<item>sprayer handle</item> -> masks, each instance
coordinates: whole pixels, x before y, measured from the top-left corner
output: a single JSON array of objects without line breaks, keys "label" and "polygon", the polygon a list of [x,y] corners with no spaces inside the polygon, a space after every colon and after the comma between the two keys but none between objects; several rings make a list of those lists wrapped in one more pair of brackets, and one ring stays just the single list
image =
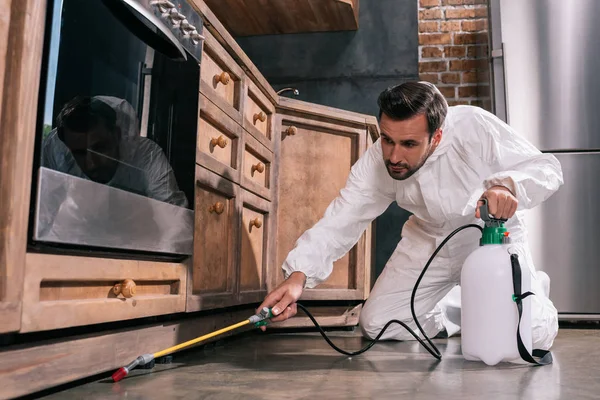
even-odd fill
[{"label": "sprayer handle", "polygon": [[488,201],[486,198],[482,198],[478,201],[482,201],[483,205],[479,206],[480,215],[481,219],[485,222],[492,222],[496,221],[505,222],[508,220],[504,219],[500,219],[496,218],[489,214]]}]

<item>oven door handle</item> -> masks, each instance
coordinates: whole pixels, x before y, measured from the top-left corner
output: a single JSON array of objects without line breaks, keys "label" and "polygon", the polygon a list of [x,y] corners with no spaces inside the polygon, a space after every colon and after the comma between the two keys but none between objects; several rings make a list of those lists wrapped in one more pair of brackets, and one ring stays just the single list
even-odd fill
[{"label": "oven door handle", "polygon": [[[187,60],[187,55],[185,50],[177,38],[161,20],[137,0],[104,0],[105,4],[111,11],[125,26],[129,30],[154,49],[172,58]],[[148,27],[148,23],[161,32],[164,37],[158,33],[153,31]]]}]

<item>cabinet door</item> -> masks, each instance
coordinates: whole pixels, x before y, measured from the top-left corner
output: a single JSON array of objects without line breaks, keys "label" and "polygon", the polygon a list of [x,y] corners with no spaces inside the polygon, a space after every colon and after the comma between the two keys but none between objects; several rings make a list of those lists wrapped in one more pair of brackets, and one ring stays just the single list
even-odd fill
[{"label": "cabinet door", "polygon": [[18,331],[21,325],[23,282],[25,263],[31,178],[31,168],[33,157],[36,117],[43,41],[46,1],[24,0],[20,1],[0,0],[0,7],[2,14],[0,21],[0,118],[1,124],[0,159],[2,164],[0,171],[0,333]]},{"label": "cabinet door", "polygon": [[246,190],[242,190],[243,203],[241,225],[241,237],[240,268],[238,284],[239,303],[248,303],[261,302],[267,294],[266,287],[267,265],[270,265],[269,248],[271,207],[270,203]]},{"label": "cabinet door", "polygon": [[239,186],[197,165],[196,174],[197,184],[196,191],[193,266],[189,280],[187,307],[188,312],[229,306],[236,303],[237,255],[239,246],[238,231],[240,224],[239,220],[240,212]]},{"label": "cabinet door", "polygon": [[[277,204],[277,255],[272,284],[277,286],[283,279],[283,274],[280,268],[299,237],[322,217],[326,209],[344,187],[350,171],[351,167],[366,148],[366,129],[364,125],[338,122],[324,117],[299,116],[295,114],[278,116],[278,131],[280,135],[277,186],[278,197]],[[327,281],[314,289],[306,290],[303,299],[324,300],[351,300],[364,299],[368,293],[369,262],[365,259],[367,253],[367,232],[349,252],[334,264],[333,272]]]}]

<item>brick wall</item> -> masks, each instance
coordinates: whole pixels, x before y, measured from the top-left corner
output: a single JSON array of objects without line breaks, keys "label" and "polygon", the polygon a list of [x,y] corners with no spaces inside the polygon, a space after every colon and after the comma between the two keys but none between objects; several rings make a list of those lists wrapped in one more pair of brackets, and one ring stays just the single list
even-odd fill
[{"label": "brick wall", "polygon": [[448,100],[449,105],[467,104],[479,106],[491,110],[488,52],[488,9],[487,0],[414,0],[419,2],[419,69],[420,79],[428,81],[436,85]]}]

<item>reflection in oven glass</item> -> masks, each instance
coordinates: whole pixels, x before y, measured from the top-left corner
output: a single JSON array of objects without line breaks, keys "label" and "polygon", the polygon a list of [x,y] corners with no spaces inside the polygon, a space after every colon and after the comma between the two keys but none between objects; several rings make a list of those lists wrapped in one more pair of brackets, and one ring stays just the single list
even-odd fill
[{"label": "reflection in oven glass", "polygon": [[86,179],[181,207],[188,207],[188,201],[185,195],[179,188],[172,168],[160,147],[154,142],[147,138],[139,136],[137,117],[134,108],[125,100],[108,96],[80,97],[78,96],[66,103],[62,108],[56,119],[56,127],[43,139],[42,150],[42,166],[77,177]]},{"label": "reflection in oven glass", "polygon": [[[191,254],[193,249],[196,140],[198,123],[201,52],[188,41],[175,37],[187,52],[186,59],[165,55],[165,32],[173,29],[171,21],[157,14],[153,2],[125,2],[141,6],[132,8],[119,1],[95,0],[57,0],[48,2],[48,17],[42,79],[44,90],[39,99],[40,125],[37,130],[32,203],[31,246],[41,251],[109,254],[177,259]],[[181,11],[202,31],[201,21],[191,8],[182,6]],[[157,16],[152,21],[146,18],[151,14]]]}]

